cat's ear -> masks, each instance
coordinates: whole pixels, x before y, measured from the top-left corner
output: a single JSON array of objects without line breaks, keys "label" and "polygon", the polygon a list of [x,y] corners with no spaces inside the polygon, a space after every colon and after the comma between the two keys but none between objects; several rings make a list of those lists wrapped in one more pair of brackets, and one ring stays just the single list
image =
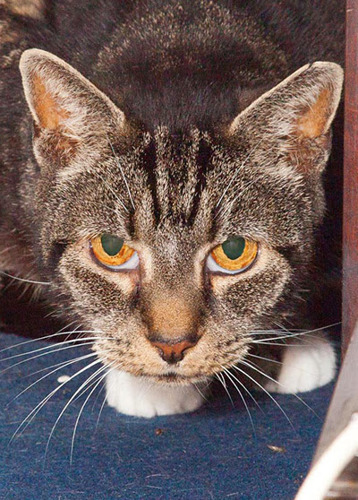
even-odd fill
[{"label": "cat's ear", "polygon": [[320,172],[324,167],[327,160],[330,148],[330,128],[339,103],[343,82],[343,70],[338,64],[326,62],[317,62],[301,68],[275,87],[261,96],[235,118],[230,127],[229,132],[231,136],[246,137],[250,144],[251,148],[266,152],[273,159],[286,157],[293,166],[302,173],[311,173]]},{"label": "cat's ear", "polygon": [[25,96],[34,120],[35,128],[34,148],[35,154],[40,166],[57,163],[65,166],[76,155],[93,144],[98,146],[98,142],[102,137],[103,141],[112,130],[119,132],[124,129],[125,119],[123,114],[110,99],[72,67],[54,55],[38,49],[28,49],[22,55],[20,61],[20,69],[22,77]]}]

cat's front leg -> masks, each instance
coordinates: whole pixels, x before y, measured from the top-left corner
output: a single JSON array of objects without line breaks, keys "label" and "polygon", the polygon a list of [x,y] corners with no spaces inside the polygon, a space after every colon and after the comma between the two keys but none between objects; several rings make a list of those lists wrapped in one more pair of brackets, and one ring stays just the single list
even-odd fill
[{"label": "cat's front leg", "polygon": [[336,369],[336,356],[332,344],[323,336],[314,336],[306,335],[301,338],[291,340],[283,350],[282,363],[276,382],[270,380],[264,385],[269,392],[288,393],[295,393],[306,392],[322,386],[328,383],[334,378]]},{"label": "cat's front leg", "polygon": [[143,377],[137,377],[122,371],[114,370],[109,372],[106,378],[106,385],[107,401],[109,405],[115,408],[118,412],[129,415],[149,418],[162,415],[169,415],[190,412],[196,410],[203,404],[204,400],[203,394],[204,388],[192,385],[182,386],[177,386],[166,384],[160,384],[147,379]]}]

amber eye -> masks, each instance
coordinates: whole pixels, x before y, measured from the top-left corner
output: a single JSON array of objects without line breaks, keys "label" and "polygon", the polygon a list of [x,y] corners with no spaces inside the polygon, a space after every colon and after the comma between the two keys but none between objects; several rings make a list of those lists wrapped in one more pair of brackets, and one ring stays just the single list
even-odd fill
[{"label": "amber eye", "polygon": [[213,249],[208,259],[207,264],[210,271],[224,272],[230,274],[234,274],[246,270],[255,261],[258,251],[258,245],[256,242],[240,237],[227,239],[227,240]]},{"label": "amber eye", "polygon": [[123,239],[111,234],[103,234],[91,239],[91,248],[96,259],[105,266],[114,269],[121,269],[119,268],[133,269],[138,265],[138,257],[136,251],[125,244]]}]

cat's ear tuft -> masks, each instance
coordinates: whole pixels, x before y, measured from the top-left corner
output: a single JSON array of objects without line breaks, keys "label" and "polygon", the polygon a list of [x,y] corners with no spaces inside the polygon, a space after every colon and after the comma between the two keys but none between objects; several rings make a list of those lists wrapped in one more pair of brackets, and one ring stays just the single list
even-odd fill
[{"label": "cat's ear tuft", "polygon": [[245,133],[251,143],[256,141],[258,149],[266,149],[266,151],[278,151],[280,155],[286,153],[296,168],[303,173],[315,171],[319,172],[324,168],[330,148],[330,128],[340,100],[343,82],[343,70],[338,64],[327,62],[317,62],[301,68],[255,101],[235,118],[230,128],[230,134],[234,135]]},{"label": "cat's ear tuft", "polygon": [[51,157],[52,163],[55,155],[61,156],[61,160],[75,154],[77,148],[95,137],[104,137],[114,130],[119,131],[123,128],[125,120],[123,114],[110,99],[72,67],[54,55],[40,49],[29,49],[22,54],[19,67],[21,72],[25,96],[34,120],[37,134],[42,142],[47,141],[47,147],[35,147],[35,153],[40,164],[46,163],[46,158],[42,158],[45,150]]}]

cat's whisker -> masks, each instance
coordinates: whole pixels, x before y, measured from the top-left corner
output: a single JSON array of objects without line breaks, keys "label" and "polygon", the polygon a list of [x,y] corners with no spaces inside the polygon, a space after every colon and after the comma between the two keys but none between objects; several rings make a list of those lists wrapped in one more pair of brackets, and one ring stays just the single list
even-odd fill
[{"label": "cat's whisker", "polygon": [[283,363],[280,361],[274,359],[261,356],[252,354],[253,353],[247,353],[246,356],[255,357],[253,358],[259,359],[265,361],[271,362],[273,363],[282,365]]},{"label": "cat's whisker", "polygon": [[[8,406],[10,405],[23,394],[43,380],[48,377],[60,370],[61,370],[73,364],[98,355],[98,351],[85,355],[69,360],[64,361],[48,367],[41,369],[26,376],[28,377],[33,376],[42,372],[46,370],[53,370],[46,374],[35,381],[14,397],[7,405]],[[105,351],[99,351],[99,353],[103,353]]]},{"label": "cat's whisker", "polygon": [[266,329],[259,329],[251,330],[246,334],[247,336],[257,334],[273,334],[294,333],[303,333],[306,331],[304,330],[291,331],[280,329],[275,329],[270,328]]},{"label": "cat's whisker", "polygon": [[[117,215],[118,213],[116,209],[105,204],[101,202],[97,202],[93,201],[92,203],[97,206],[101,208],[101,209],[105,208],[108,212],[112,212],[112,213]],[[124,209],[128,210],[121,201],[117,194],[113,191],[112,192],[112,193],[115,197],[117,201],[119,201]],[[105,182],[103,178],[102,179],[102,180],[110,190],[111,190],[109,185]]]},{"label": "cat's whisker", "polygon": [[[129,212],[129,210],[121,199],[118,195],[113,189],[110,185],[110,184],[106,182],[106,181],[102,176],[101,180],[105,185],[110,192],[111,192],[115,199],[122,207],[128,214]],[[112,209],[112,210],[115,214],[119,214],[118,213],[117,211]],[[103,206],[102,207],[103,209]]]},{"label": "cat's whisker", "polygon": [[224,190],[217,203],[215,207],[216,208],[218,208],[222,201],[222,200],[229,189],[238,176],[241,172],[241,169],[245,166],[247,162],[256,151],[261,144],[263,140],[262,138],[249,152],[243,160],[240,166],[235,172],[235,173],[229,183]]},{"label": "cat's whisker", "polygon": [[0,362],[3,362],[11,360],[17,358],[31,355],[32,354],[47,350],[60,348],[61,346],[72,343],[80,342],[84,342],[88,340],[93,340],[98,339],[104,337],[77,337],[79,338],[66,340],[56,343],[50,343],[49,345],[28,351],[19,353],[3,358],[0,359]]},{"label": "cat's whisker", "polygon": [[259,335],[272,334],[277,334],[275,333],[281,334],[285,332],[290,335],[306,335],[330,329],[341,324],[341,322],[337,322],[312,329],[288,329],[279,323],[275,323],[280,329],[265,329],[259,330],[261,329],[253,330],[243,336]]},{"label": "cat's whisker", "polygon": [[[108,374],[108,367],[109,367],[114,364],[112,363],[104,367],[104,371],[105,371],[104,375],[100,376],[101,371],[98,375],[100,374],[99,379],[95,380],[94,385],[92,389],[89,393],[80,409],[75,423],[71,441],[70,463],[72,466],[75,438],[76,433],[79,422],[84,409],[91,396],[95,391]],[[91,386],[90,386],[85,390],[87,391]]]},{"label": "cat's whisker", "polygon": [[[90,383],[89,382],[88,386],[84,387],[82,391],[78,393],[78,394],[73,400],[73,402],[75,402],[82,397],[83,394],[87,392],[96,382],[97,381],[94,381]],[[112,362],[107,364],[108,363],[103,364],[104,367],[105,368],[111,366],[115,363],[113,360]],[[106,351],[102,351],[101,354],[106,353]],[[115,365],[118,367],[122,365],[122,363],[119,365]],[[103,363],[103,359],[102,362]]]},{"label": "cat's whisker", "polygon": [[[224,210],[222,206],[217,212],[214,218],[215,219],[219,217],[219,215],[222,219],[227,218],[228,214],[230,213],[236,199],[236,198],[229,201],[227,201],[227,205],[225,209]],[[258,179],[256,179],[247,184],[248,185],[244,188],[246,189],[241,190],[240,195],[241,196],[253,185],[257,182]],[[239,169],[237,172],[241,171]],[[244,165],[245,164],[241,165],[244,166]]]},{"label": "cat's whisker", "polygon": [[[274,340],[280,340],[290,338],[306,337],[304,336],[309,335],[304,332],[294,333],[288,332],[290,333],[285,333],[281,331],[282,332],[277,332],[276,336],[269,337],[266,339],[262,339],[262,341],[269,340],[267,341]],[[273,334],[273,332],[265,332],[267,333],[262,333],[262,335],[268,335],[268,336]],[[250,337],[251,335],[247,335],[247,337]],[[256,335],[254,334],[252,335],[254,336]]]},{"label": "cat's whisker", "polygon": [[277,323],[274,323],[282,330],[283,330],[287,332],[293,331],[293,332],[297,331],[303,333],[308,334],[325,330],[341,325],[342,322],[340,321],[338,322],[333,323],[323,326],[308,330],[302,329],[295,329],[287,330],[284,326]]},{"label": "cat's whisker", "polygon": [[15,431],[9,442],[9,446],[17,436],[22,434],[31,423],[38,413],[49,400],[60,390],[67,384],[85,371],[91,368],[97,364],[101,363],[101,360],[97,359],[85,367],[79,370],[67,380],[63,382],[57,387],[53,390],[26,416],[18,427]]},{"label": "cat's whisker", "polygon": [[[284,340],[294,338],[306,337],[306,335],[301,333],[299,334],[280,335],[276,336],[267,338],[260,339],[260,341],[257,341],[257,342],[261,342],[262,343],[267,341],[278,340]],[[256,342],[255,340],[252,342]]]},{"label": "cat's whisker", "polygon": [[[8,350],[17,348],[17,347],[37,342],[44,340],[47,340],[54,337],[63,335],[67,335],[67,337],[72,334],[85,333],[95,333],[99,334],[103,332],[99,331],[93,330],[74,330],[69,332],[67,331],[64,332],[60,330],[60,331],[56,332],[56,333],[45,336],[43,336],[39,338],[29,340],[14,344],[0,350],[0,354]],[[4,359],[0,360],[3,361]]]},{"label": "cat's whisker", "polygon": [[92,357],[96,356],[96,353],[91,353],[86,355],[70,360],[68,360],[59,364],[48,367],[38,371],[31,374],[31,376],[35,375],[47,369],[55,368],[50,372],[41,377],[32,383],[23,390],[12,399],[7,405],[8,406],[10,405],[30,389],[46,378],[50,376],[60,370],[75,363],[79,362]]},{"label": "cat's whisker", "polygon": [[[266,345],[277,346],[287,347],[288,344],[284,342],[270,342],[262,341],[256,340],[258,341],[253,341],[250,343],[262,345],[268,346]],[[290,347],[302,347],[302,343],[300,344],[295,344],[289,343]]]},{"label": "cat's whisker", "polygon": [[[105,387],[105,385],[103,385],[101,389],[99,391],[93,403],[92,408],[91,410],[93,411],[98,400],[101,394]],[[107,374],[111,371],[112,371],[112,369],[108,371]]]},{"label": "cat's whisker", "polygon": [[82,325],[77,325],[72,331],[66,329],[60,330],[61,334],[67,334],[64,340],[68,340],[71,336],[75,334],[81,336],[84,334],[102,334],[104,333],[100,330],[89,330],[82,327]]},{"label": "cat's whisker", "polygon": [[[255,379],[248,374],[243,370],[236,366],[233,366],[233,370],[234,369],[241,373],[248,378],[258,386],[261,390],[265,392],[274,403],[280,410],[283,414],[289,423],[293,430],[295,430],[294,426],[293,426],[292,422],[285,411],[284,411],[282,407],[277,401],[264,386],[263,386]],[[242,364],[245,364],[241,361],[238,361]]]},{"label": "cat's whisker", "polygon": [[245,391],[253,401],[259,409],[263,412],[259,404],[255,398],[246,386],[245,386],[243,382],[238,379],[229,369],[223,366],[223,370],[227,375],[230,374],[230,375]]},{"label": "cat's whisker", "polygon": [[71,466],[73,462],[73,458],[75,439],[76,433],[80,418],[85,407],[91,396],[104,379],[107,375],[107,371],[105,374],[101,376],[95,381],[93,389],[89,393],[80,409],[75,423],[73,432],[71,440],[70,463]]},{"label": "cat's whisker", "polygon": [[235,405],[232,398],[230,393],[227,387],[225,379],[222,373],[215,373],[215,376],[219,381],[220,382],[229,398],[230,401],[233,407],[235,407]]},{"label": "cat's whisker", "polygon": [[[66,360],[40,369],[30,373],[24,376],[24,378],[30,378],[41,373],[51,370],[55,368],[59,367],[59,369],[66,367],[66,366],[69,361],[70,360]],[[82,357],[78,357],[76,358],[72,358],[72,360],[78,360]],[[96,353],[94,352],[93,354],[95,355]]]},{"label": "cat's whisker", "polygon": [[220,217],[223,219],[225,219],[230,212],[231,212],[233,205],[232,201],[230,204],[228,201],[225,208],[221,207],[216,213],[214,217],[214,220]]},{"label": "cat's whisker", "polygon": [[[253,340],[250,342],[254,344],[269,345],[279,345],[288,346],[286,340],[295,339],[299,341],[296,345],[289,341],[289,345],[295,347],[302,347],[302,345],[314,345],[314,342],[311,342],[310,339],[315,339],[317,335],[303,334],[304,333],[297,335],[291,335],[276,337],[269,338],[265,338],[258,340]],[[282,344],[276,341],[278,340],[283,340]]]},{"label": "cat's whisker", "polygon": [[249,332],[242,335],[244,337],[249,337],[259,335],[272,335],[276,334],[278,335],[284,333],[280,330],[260,330],[262,331],[257,330],[253,331],[249,331]]},{"label": "cat's whisker", "polygon": [[[99,423],[102,412],[107,401],[107,394],[105,391],[105,394],[96,420],[95,431],[96,432],[98,428]],[[105,388],[106,387],[104,383],[102,387],[103,388],[101,388],[97,397],[98,398],[99,396]],[[107,372],[107,375],[116,368],[114,367]]]},{"label": "cat's whisker", "polygon": [[67,409],[79,393],[81,393],[82,389],[86,387],[90,382],[100,374],[108,368],[106,366],[102,366],[88,377],[74,393],[62,409],[53,426],[47,441],[45,452],[45,461],[47,455],[50,443],[58,423]]},{"label": "cat's whisker", "polygon": [[[88,340],[85,342],[73,345],[62,347],[58,347],[57,345],[47,347],[49,349],[53,348],[52,349],[37,355],[29,357],[7,367],[1,371],[0,370],[0,375],[24,363],[26,363],[34,359],[36,359],[58,352],[66,350],[80,347],[88,345],[92,343]],[[41,351],[46,348],[41,348],[43,349],[39,349],[39,351]],[[83,339],[77,339],[76,340],[80,341]],[[11,359],[13,358],[9,358],[7,359]],[[94,339],[89,339],[92,340]],[[13,356],[16,357],[18,356]]]},{"label": "cat's whisker", "polygon": [[193,383],[193,385],[197,391],[203,399],[203,400],[208,401],[207,397],[205,396],[196,383]]},{"label": "cat's whisker", "polygon": [[135,210],[135,206],[131,192],[125,176],[124,172],[120,163],[119,159],[116,154],[112,144],[108,136],[107,136],[112,152],[117,162],[117,164],[119,168],[124,182],[130,199],[133,210]]},{"label": "cat's whisker", "polygon": [[[107,394],[105,393],[102,404],[101,405],[96,422],[95,428],[95,432],[97,432],[98,427],[100,419],[101,416],[105,405],[107,401]],[[105,385],[102,386],[104,387],[100,390],[104,390],[102,389],[105,388]]]},{"label": "cat's whisker", "polygon": [[305,331],[290,332],[286,331],[279,330],[275,330],[269,329],[271,330],[258,330],[250,331],[242,335],[242,337],[247,338],[261,336],[271,336],[271,337],[276,339],[281,338],[288,338],[296,336],[297,337],[305,335]]},{"label": "cat's whisker", "polygon": [[[241,360],[239,361],[242,365],[243,364],[257,372],[269,380],[273,382],[282,387],[286,387],[281,383],[276,380],[261,370],[260,370],[253,364],[248,361]],[[294,396],[298,400],[308,409],[318,418],[321,420],[321,419],[317,413],[299,396],[298,395],[291,392],[289,393]],[[237,365],[236,367],[235,365],[234,369],[238,369]],[[258,384],[256,380],[255,383],[257,383]]]},{"label": "cat's whisker", "polygon": [[[69,328],[77,323],[77,322],[78,321],[74,320],[64,326],[60,329],[54,334],[52,335],[60,334],[64,334],[69,332]],[[82,326],[82,324],[77,324],[71,331],[71,332],[75,332],[79,331]],[[50,313],[45,316],[45,318],[46,318],[50,316]],[[54,312],[53,310],[52,313]],[[43,338],[45,337],[40,337]]]},{"label": "cat's whisker", "polygon": [[[233,377],[233,376],[226,367],[222,366],[223,372],[223,374],[227,374],[226,375],[233,385],[238,393],[243,403],[248,414],[255,438],[256,440],[256,432],[253,420],[252,415],[245,399],[241,391],[235,381],[235,379],[238,380],[237,378]],[[242,383],[240,385],[244,387]]]},{"label": "cat's whisker", "polygon": [[51,282],[38,281],[34,280],[27,279],[18,277],[5,272],[5,271],[0,270],[0,274],[20,282],[23,282],[33,284],[48,286],[51,285]]}]

